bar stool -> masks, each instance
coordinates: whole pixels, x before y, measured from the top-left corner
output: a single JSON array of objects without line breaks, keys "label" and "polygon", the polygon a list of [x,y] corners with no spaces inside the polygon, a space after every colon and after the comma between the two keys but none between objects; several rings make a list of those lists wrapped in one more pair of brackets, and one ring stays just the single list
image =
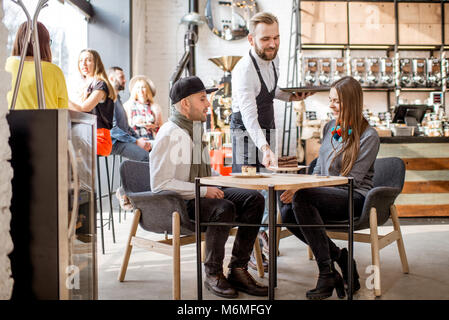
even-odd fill
[{"label": "bar stool", "polygon": [[[115,243],[115,232],[113,215],[113,211],[111,191],[110,175],[109,171],[108,156],[101,156],[97,155],[97,174],[98,192],[97,199],[99,203],[101,237],[102,251],[103,255],[105,253],[104,246],[104,228],[107,224],[109,230],[112,228],[113,243]],[[102,184],[100,171],[100,158],[104,159],[106,173],[108,193],[103,195],[101,187]],[[108,221],[104,224],[103,213],[103,206],[102,201],[104,197],[109,197],[109,216]]]},{"label": "bar stool", "polygon": [[[113,159],[112,176],[111,181],[112,179],[112,189],[114,186],[115,168],[116,161],[116,157],[118,157],[119,161],[119,168],[123,161],[123,157],[120,155],[113,155]],[[120,203],[118,207],[119,213],[119,223],[121,223],[121,215],[122,209],[120,205]],[[119,184],[118,188],[120,188],[122,187],[122,183],[120,175],[119,176]],[[127,211],[123,209],[124,213],[124,219],[126,222],[126,215]],[[116,191],[116,190],[112,192],[115,193]]]}]

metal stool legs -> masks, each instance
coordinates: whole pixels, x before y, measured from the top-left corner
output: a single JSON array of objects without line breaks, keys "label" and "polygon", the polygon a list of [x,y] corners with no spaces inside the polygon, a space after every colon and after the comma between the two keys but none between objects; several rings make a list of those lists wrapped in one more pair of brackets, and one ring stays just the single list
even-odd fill
[{"label": "metal stool legs", "polygon": [[104,157],[105,162],[105,166],[107,181],[108,195],[103,195],[101,188],[101,183],[100,160],[100,156],[97,156],[97,173],[98,193],[97,198],[99,202],[100,216],[100,223],[101,237],[102,251],[103,255],[105,253],[104,246],[104,228],[105,224],[102,222],[104,221],[103,216],[103,207],[102,200],[104,196],[108,196],[109,200],[109,216],[107,224],[110,231],[112,225],[113,244],[115,241],[115,231],[113,215],[113,208],[112,203],[111,188],[109,168],[108,161],[107,157]]}]

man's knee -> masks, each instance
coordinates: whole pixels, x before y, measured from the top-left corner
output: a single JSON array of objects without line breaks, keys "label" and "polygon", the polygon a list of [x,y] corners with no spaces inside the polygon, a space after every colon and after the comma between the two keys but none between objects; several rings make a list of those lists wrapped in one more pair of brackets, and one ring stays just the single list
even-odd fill
[{"label": "man's knee", "polygon": [[236,210],[235,206],[231,201],[223,199],[222,198],[219,202],[215,211],[215,215],[216,215],[213,220],[217,221],[218,222],[233,222],[235,219],[236,214]]}]

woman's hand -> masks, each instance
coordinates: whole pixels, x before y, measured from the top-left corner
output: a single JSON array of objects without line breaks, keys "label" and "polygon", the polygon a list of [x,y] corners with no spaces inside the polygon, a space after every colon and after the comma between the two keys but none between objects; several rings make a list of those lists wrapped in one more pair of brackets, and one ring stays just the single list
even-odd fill
[{"label": "woman's hand", "polygon": [[295,194],[297,190],[286,190],[288,191],[284,191],[280,197],[280,199],[283,203],[288,204],[290,204],[292,202],[294,194]]}]

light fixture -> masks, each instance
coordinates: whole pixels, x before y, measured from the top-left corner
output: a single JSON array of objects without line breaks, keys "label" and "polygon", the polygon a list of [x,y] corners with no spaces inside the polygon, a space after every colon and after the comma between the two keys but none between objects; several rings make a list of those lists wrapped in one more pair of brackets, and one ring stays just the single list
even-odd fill
[{"label": "light fixture", "polygon": [[182,24],[191,25],[189,24],[197,25],[199,26],[205,24],[204,17],[199,14],[195,12],[190,12],[186,14],[181,18],[180,24]]}]

